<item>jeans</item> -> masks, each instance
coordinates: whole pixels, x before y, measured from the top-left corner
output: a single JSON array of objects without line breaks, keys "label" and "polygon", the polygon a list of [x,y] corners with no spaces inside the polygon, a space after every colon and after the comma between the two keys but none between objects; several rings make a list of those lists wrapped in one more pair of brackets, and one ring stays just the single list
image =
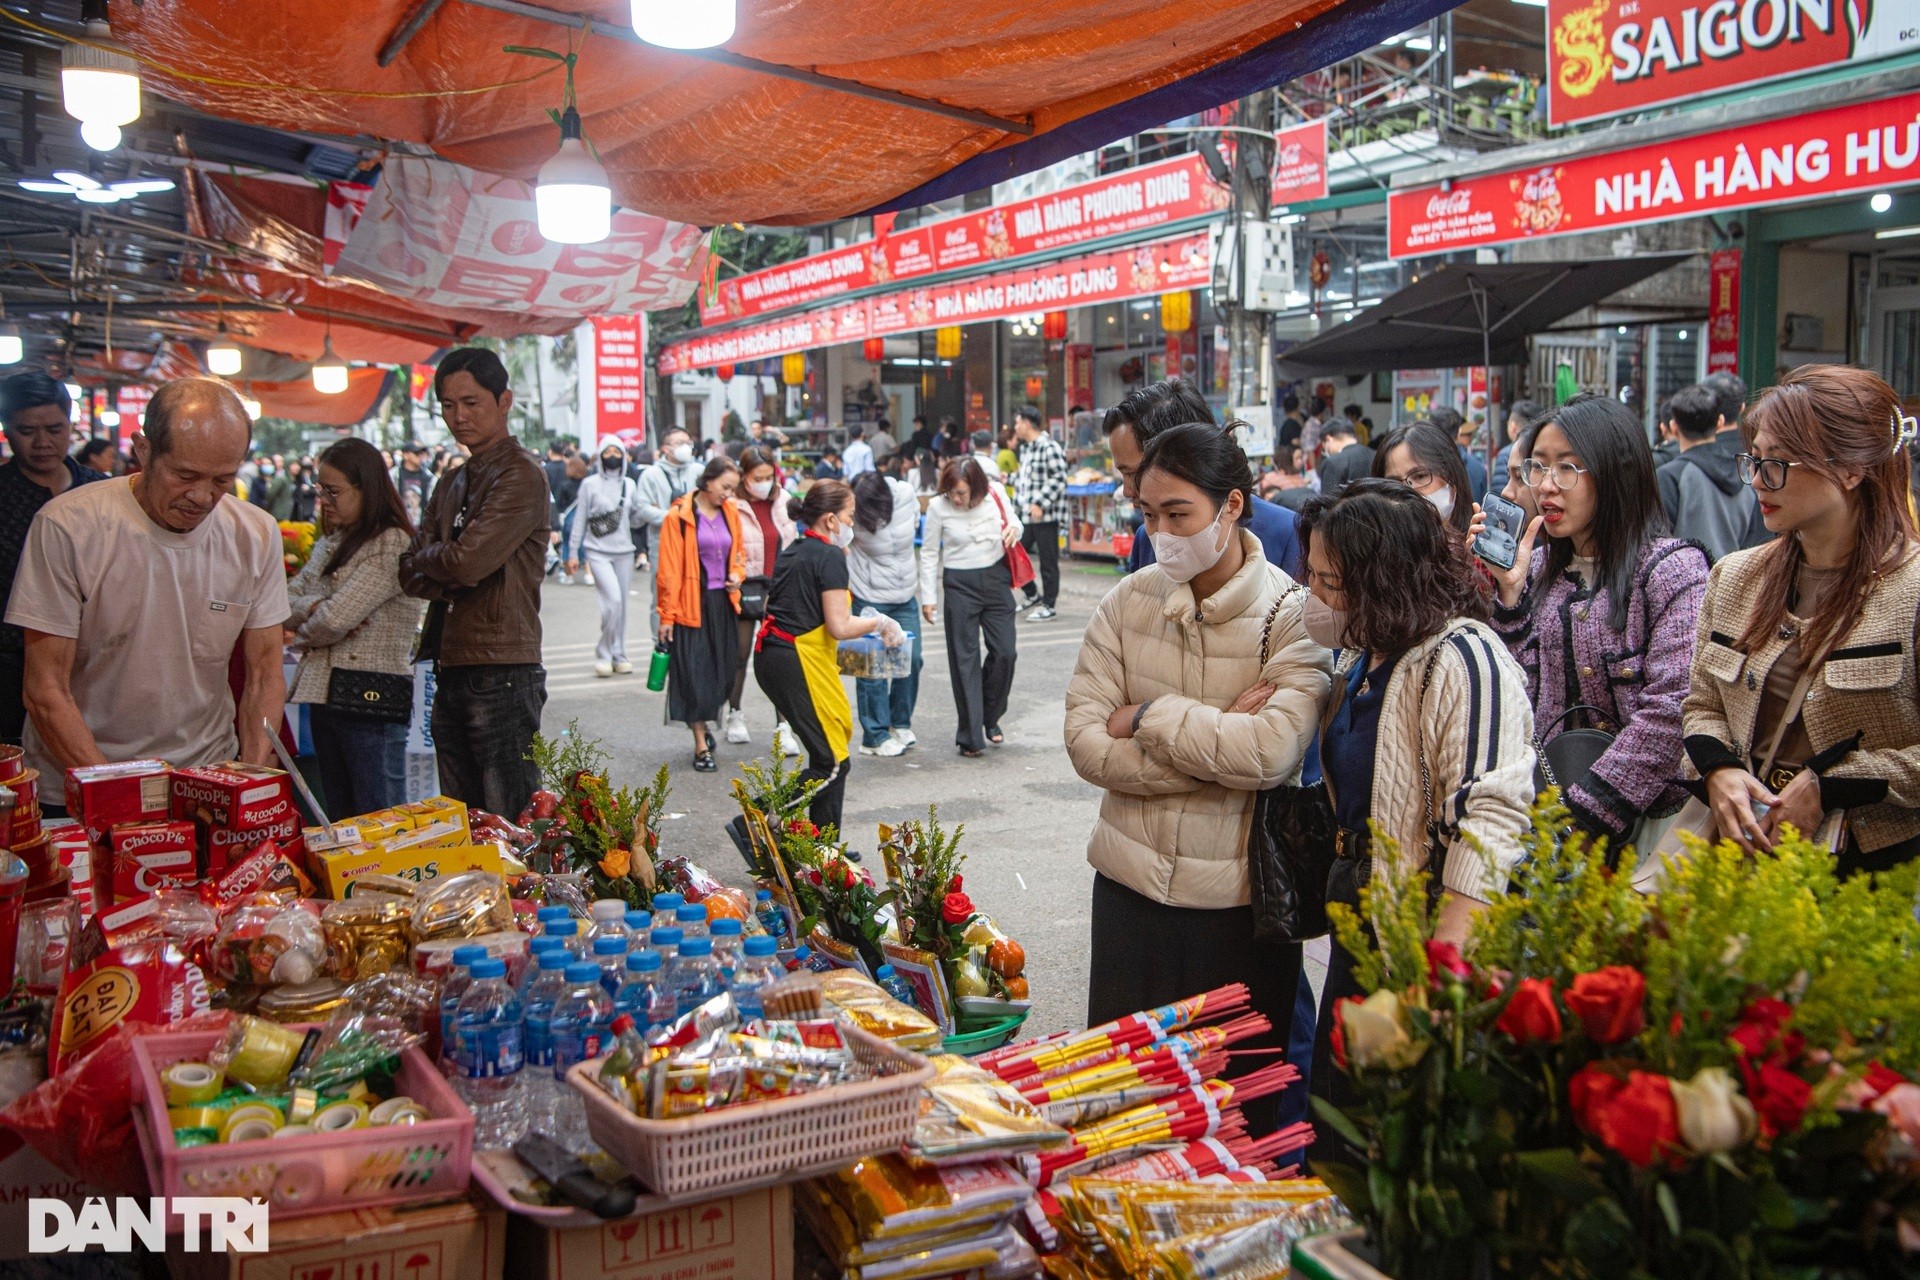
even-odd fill
[{"label": "jeans", "polygon": [[442,789],[446,794],[467,804],[512,819],[525,807],[539,783],[538,769],[529,758],[533,736],[539,729],[546,696],[545,669],[538,664],[510,665],[438,666],[435,698],[431,719]]},{"label": "jeans", "polygon": [[922,665],[921,617],[917,601],[910,599],[896,604],[865,601],[856,596],[852,607],[856,616],[869,607],[899,623],[912,639],[912,673],[908,677],[889,680],[856,678],[857,711],[863,732],[863,746],[878,747],[889,737],[891,729],[910,729],[917,696]]},{"label": "jeans", "polygon": [[385,723],[336,711],[323,704],[309,704],[311,730],[325,804],[330,817],[337,819],[372,812],[405,803],[405,752],[408,726],[404,723]]}]

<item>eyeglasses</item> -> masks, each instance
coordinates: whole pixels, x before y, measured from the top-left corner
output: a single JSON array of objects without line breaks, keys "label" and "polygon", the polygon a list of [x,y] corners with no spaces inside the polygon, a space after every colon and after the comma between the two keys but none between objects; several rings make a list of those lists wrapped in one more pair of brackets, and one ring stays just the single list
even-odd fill
[{"label": "eyeglasses", "polygon": [[1435,472],[1424,469],[1414,469],[1397,478],[1403,483],[1418,491],[1424,492],[1426,488],[1440,478]]},{"label": "eyeglasses", "polygon": [[318,486],[319,494],[329,502],[338,502],[347,490],[339,487],[323,484]]},{"label": "eyeglasses", "polygon": [[[1737,456],[1738,473],[1742,483],[1752,485],[1757,475],[1761,488],[1770,491],[1777,491],[1784,487],[1788,477],[1789,468],[1808,464],[1804,462],[1779,458],[1766,458],[1751,454],[1743,453]],[[1834,459],[1826,459],[1830,465]]]},{"label": "eyeglasses", "polygon": [[1571,490],[1580,483],[1581,477],[1587,474],[1589,470],[1571,462],[1563,461],[1551,466],[1529,459],[1519,467],[1521,481],[1529,488],[1537,488],[1550,473],[1556,487],[1563,491]]}]

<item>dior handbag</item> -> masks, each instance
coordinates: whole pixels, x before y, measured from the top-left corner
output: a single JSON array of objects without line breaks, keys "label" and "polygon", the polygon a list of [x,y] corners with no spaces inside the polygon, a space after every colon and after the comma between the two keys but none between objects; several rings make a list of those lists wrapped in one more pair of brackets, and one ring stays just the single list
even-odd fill
[{"label": "dior handbag", "polygon": [[335,668],[330,674],[325,705],[331,711],[381,723],[404,724],[411,719],[414,683],[412,677],[372,671]]}]

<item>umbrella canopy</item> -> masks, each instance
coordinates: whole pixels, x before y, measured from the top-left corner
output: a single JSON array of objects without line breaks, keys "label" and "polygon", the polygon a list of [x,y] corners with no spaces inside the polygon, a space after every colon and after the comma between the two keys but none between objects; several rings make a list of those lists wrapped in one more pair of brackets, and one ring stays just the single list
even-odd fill
[{"label": "umbrella canopy", "polygon": [[577,52],[578,103],[586,136],[607,165],[620,204],[685,223],[817,224],[899,200],[914,205],[985,185],[1153,125],[1197,112],[1344,58],[1450,8],[1452,0],[960,0],[933,7],[882,0],[739,0],[737,33],[724,49],[680,53],[637,42],[621,0],[287,0],[244,5],[227,0],[111,0],[114,33],[142,59],[142,74],[160,94],[229,119],[287,129],[416,143],[477,171],[531,180],[560,141],[547,112],[562,102],[560,64],[508,50],[508,45]]},{"label": "umbrella canopy", "polygon": [[1524,362],[1527,338],[1572,314],[1693,256],[1685,252],[1614,258],[1496,264],[1446,264],[1329,331],[1285,351],[1279,358],[1282,372],[1289,377]]}]

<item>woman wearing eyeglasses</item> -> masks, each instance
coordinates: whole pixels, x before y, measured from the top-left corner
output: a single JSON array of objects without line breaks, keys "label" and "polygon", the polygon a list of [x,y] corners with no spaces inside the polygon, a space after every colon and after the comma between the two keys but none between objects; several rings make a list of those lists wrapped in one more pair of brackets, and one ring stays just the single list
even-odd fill
[{"label": "woman wearing eyeglasses", "polygon": [[1511,569],[1489,566],[1497,590],[1492,622],[1527,673],[1529,695],[1542,742],[1580,723],[1614,736],[1611,744],[1582,776],[1554,778],[1577,825],[1591,836],[1605,836],[1615,850],[1638,835],[1642,819],[1675,814],[1687,797],[1675,780],[1682,772],[1681,709],[1689,688],[1695,628],[1709,573],[1708,556],[1698,545],[1669,537],[1650,448],[1636,416],[1608,396],[1581,395],[1560,406],[1531,431],[1520,477],[1537,506]]},{"label": "woman wearing eyeglasses", "polygon": [[1451,436],[1431,422],[1421,419],[1391,430],[1376,446],[1371,475],[1406,483],[1425,498],[1437,509],[1443,521],[1466,541],[1479,495],[1471,491],[1467,469]]},{"label": "woman wearing eyeglasses", "polygon": [[1702,779],[1718,831],[1749,849],[1770,849],[1786,825],[1813,834],[1835,813],[1847,819],[1836,841],[1841,874],[1889,868],[1920,854],[1920,682],[1915,681],[1916,619],[1920,612],[1920,543],[1909,502],[1908,454],[1915,426],[1886,382],[1862,369],[1810,364],[1787,374],[1744,415],[1750,452],[1740,456],[1741,475],[1755,490],[1766,527],[1778,536],[1765,546],[1732,553],[1714,567],[1699,622],[1698,649],[1684,711],[1686,751]]}]

